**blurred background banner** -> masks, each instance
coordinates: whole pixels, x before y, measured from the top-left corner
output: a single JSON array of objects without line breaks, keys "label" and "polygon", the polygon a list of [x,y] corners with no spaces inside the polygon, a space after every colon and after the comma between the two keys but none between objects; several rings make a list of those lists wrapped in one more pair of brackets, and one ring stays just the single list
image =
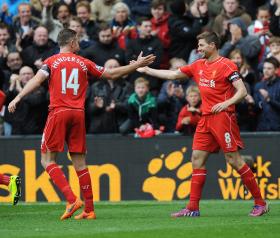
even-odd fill
[{"label": "blurred background banner", "polygon": [[[192,168],[190,163],[192,138],[183,136],[166,135],[147,139],[136,139],[130,136],[125,137],[117,135],[108,135],[104,136],[87,136],[87,143],[88,148],[87,161],[92,178],[94,198],[95,201],[106,200],[112,201],[131,200],[149,200],[168,201],[188,198],[190,190],[190,183]],[[24,137],[12,137],[0,138],[0,173],[11,174],[19,174],[22,178],[23,200],[29,202],[43,201],[56,202],[61,201],[61,196],[50,181],[47,173],[43,171],[40,161],[40,137],[28,136]],[[253,168],[262,193],[266,199],[280,199],[280,162],[279,158],[280,150],[280,133],[248,133],[242,134],[246,147],[241,153]],[[251,195],[246,192],[236,171],[232,170],[230,166],[225,163],[222,153],[210,155],[207,166],[208,171],[206,185],[202,195],[204,199],[250,199]],[[58,164],[62,165],[73,189],[78,196],[80,192],[76,174],[69,157],[65,154],[58,156]],[[0,202],[9,202],[8,192],[4,186],[0,188]]]}]

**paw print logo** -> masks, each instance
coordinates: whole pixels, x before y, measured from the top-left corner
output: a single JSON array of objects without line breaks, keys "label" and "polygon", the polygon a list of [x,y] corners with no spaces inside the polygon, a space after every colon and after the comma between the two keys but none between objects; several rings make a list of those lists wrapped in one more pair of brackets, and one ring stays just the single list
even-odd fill
[{"label": "paw print logo", "polygon": [[174,199],[185,199],[190,193],[192,166],[191,162],[184,162],[184,156],[188,148],[184,147],[179,151],[175,151],[166,156],[162,155],[158,158],[154,158],[149,162],[148,167],[148,171],[151,176],[144,181],[142,188],[143,192],[151,194],[156,200],[161,201],[170,201]]}]

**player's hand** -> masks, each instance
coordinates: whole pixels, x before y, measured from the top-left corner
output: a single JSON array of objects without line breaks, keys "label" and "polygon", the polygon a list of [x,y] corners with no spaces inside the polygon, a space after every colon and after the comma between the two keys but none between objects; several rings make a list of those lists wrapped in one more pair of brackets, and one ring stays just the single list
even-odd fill
[{"label": "player's hand", "polygon": [[13,98],[15,99],[11,101],[8,106],[8,110],[10,113],[14,113],[16,109],[16,107],[20,100],[20,97],[16,96],[18,97]]},{"label": "player's hand", "polygon": [[135,64],[138,64],[138,67],[144,67],[149,65],[153,63],[156,57],[155,55],[151,54],[147,56],[144,56],[143,58],[143,52],[141,51],[137,58],[137,61],[136,59]]},{"label": "player's hand", "polygon": [[148,67],[146,65],[145,67],[141,67],[137,68],[137,72],[142,73],[146,73]]},{"label": "player's hand", "polygon": [[211,110],[211,112],[215,114],[220,112],[223,111],[229,107],[227,106],[229,106],[227,102],[225,101],[226,102],[219,103],[213,106]]}]

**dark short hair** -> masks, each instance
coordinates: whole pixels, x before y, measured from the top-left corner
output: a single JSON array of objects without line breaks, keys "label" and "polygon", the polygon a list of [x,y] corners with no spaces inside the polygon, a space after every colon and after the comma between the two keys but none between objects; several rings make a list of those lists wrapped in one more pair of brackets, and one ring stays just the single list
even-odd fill
[{"label": "dark short hair", "polygon": [[6,29],[9,33],[9,28],[7,24],[0,22],[0,29]]},{"label": "dark short hair", "polygon": [[83,25],[82,21],[79,17],[75,16],[71,16],[69,20],[69,24],[70,26],[70,21],[74,21],[77,22],[82,26]]},{"label": "dark short hair", "polygon": [[278,60],[274,57],[268,57],[270,58],[266,58],[264,61],[264,63],[268,63],[273,64],[273,65],[275,68],[275,69],[279,68],[280,65]]},{"label": "dark short hair", "polygon": [[143,16],[144,17],[140,17],[136,19],[136,22],[137,26],[143,25],[142,24],[143,22],[148,21],[150,22],[151,21],[150,18]]},{"label": "dark short hair", "polygon": [[98,34],[102,31],[107,31],[105,30],[111,29],[111,27],[108,23],[104,22],[103,22],[99,24],[97,32]]},{"label": "dark short hair", "polygon": [[267,5],[263,5],[257,8],[257,13],[259,13],[259,11],[268,11],[269,13],[269,7]]},{"label": "dark short hair", "polygon": [[151,4],[151,8],[155,9],[156,8],[160,7],[159,6],[163,5],[165,10],[166,10],[166,0],[152,0]]},{"label": "dark short hair", "polygon": [[76,36],[77,35],[76,31],[69,29],[64,29],[60,31],[57,38],[58,45],[61,47],[65,46],[71,42]]},{"label": "dark short hair", "polygon": [[219,49],[220,45],[220,39],[216,32],[209,32],[207,31],[202,33],[197,36],[197,40],[199,40],[204,39],[208,44],[213,43],[214,43],[217,49]]}]

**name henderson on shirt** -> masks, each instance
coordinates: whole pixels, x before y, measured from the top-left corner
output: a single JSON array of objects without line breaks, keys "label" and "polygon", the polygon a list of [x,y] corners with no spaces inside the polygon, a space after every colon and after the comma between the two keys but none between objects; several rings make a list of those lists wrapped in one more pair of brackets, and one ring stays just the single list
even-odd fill
[{"label": "name henderson on shirt", "polygon": [[63,57],[58,58],[52,63],[52,67],[55,68],[57,68],[61,62],[65,62],[66,61],[70,62],[74,62],[80,65],[83,71],[87,71],[88,70],[84,61],[82,61],[78,58],[74,57],[67,56],[69,57],[61,56]]}]

